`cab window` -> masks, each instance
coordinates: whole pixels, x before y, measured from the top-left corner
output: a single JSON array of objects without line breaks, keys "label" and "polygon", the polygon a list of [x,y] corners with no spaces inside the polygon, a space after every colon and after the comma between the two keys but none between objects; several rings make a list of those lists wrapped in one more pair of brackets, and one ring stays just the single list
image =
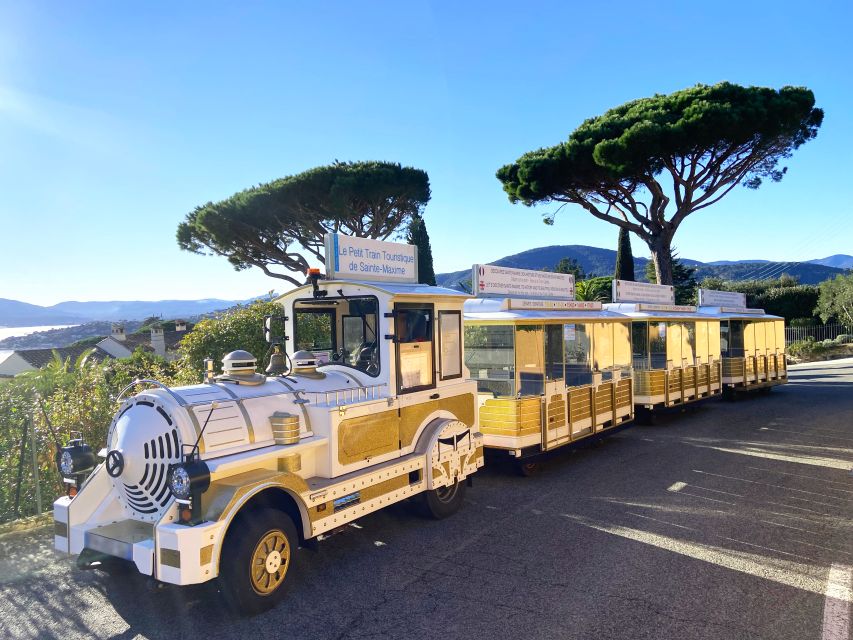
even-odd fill
[{"label": "cab window", "polygon": [[380,356],[376,330],[378,325],[378,300],[373,296],[353,297],[297,301],[294,306],[294,340],[295,350],[310,350],[316,355],[319,364],[334,364],[353,368],[374,377],[380,374]]},{"label": "cab window", "polygon": [[398,387],[400,394],[434,387],[434,353],[433,349],[434,319],[433,305],[401,303],[395,306],[397,354],[398,358]]}]

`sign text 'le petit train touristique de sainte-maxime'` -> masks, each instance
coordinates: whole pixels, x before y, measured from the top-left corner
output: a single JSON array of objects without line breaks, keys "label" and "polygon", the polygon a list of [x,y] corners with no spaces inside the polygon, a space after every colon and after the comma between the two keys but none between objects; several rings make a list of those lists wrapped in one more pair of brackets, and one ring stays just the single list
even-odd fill
[{"label": "sign text 'le petit train touristique de sainte-maxime'", "polygon": [[327,234],[325,238],[326,264],[329,279],[379,280],[406,283],[418,283],[417,256],[417,248],[413,245],[388,242],[338,234]]}]

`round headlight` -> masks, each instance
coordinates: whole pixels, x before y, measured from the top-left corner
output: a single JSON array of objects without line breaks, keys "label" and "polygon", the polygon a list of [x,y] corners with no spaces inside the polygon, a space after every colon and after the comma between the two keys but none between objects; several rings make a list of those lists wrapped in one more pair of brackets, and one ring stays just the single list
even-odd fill
[{"label": "round headlight", "polygon": [[73,474],[74,470],[74,465],[72,456],[70,451],[66,450],[62,452],[59,463],[60,471],[65,475],[69,475]]},{"label": "round headlight", "polygon": [[191,488],[191,483],[190,476],[186,469],[182,466],[176,466],[172,468],[169,478],[169,488],[175,497],[181,499],[186,499],[190,496]]}]

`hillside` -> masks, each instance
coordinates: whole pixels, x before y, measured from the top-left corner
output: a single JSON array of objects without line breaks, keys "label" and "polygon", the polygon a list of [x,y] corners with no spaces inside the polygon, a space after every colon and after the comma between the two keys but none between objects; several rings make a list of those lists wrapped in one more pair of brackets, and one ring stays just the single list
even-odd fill
[{"label": "hillside", "polygon": [[[682,263],[695,267],[697,279],[714,276],[730,280],[739,280],[764,277],[777,277],[783,273],[798,277],[803,284],[816,284],[845,271],[840,268],[819,264],[815,261],[783,263],[760,260],[745,261],[721,261],[705,263],[684,257]],[[555,245],[533,249],[499,259],[490,263],[499,266],[538,270],[551,269],[564,257],[576,259],[587,275],[611,275],[615,269],[616,251],[582,245]],[[457,288],[459,283],[470,279],[470,269],[453,272],[437,274],[436,279],[439,285]],[[648,258],[635,257],[635,269],[638,279],[642,279]]]},{"label": "hillside", "polygon": [[853,269],[853,256],[844,254],[837,254],[824,258],[807,261],[813,264],[817,264],[827,266],[843,269]]},{"label": "hillside", "polygon": [[0,326],[7,327],[14,327],[71,324],[79,323],[88,319],[70,312],[26,303],[14,300],[0,298]]}]

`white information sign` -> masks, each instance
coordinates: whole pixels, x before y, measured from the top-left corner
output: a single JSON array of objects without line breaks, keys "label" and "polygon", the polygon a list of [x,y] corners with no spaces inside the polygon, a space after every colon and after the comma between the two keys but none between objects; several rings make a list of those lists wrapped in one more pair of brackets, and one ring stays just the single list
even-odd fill
[{"label": "white information sign", "polygon": [[746,308],[746,297],[745,293],[727,291],[723,291],[704,289],[700,288],[698,296],[699,305],[704,306]]},{"label": "white information sign", "polygon": [[361,280],[370,281],[388,281],[406,283],[418,283],[417,258],[417,248],[413,245],[388,242],[363,238],[340,234],[326,234],[325,241],[327,279]]},{"label": "white information sign", "polygon": [[637,307],[639,311],[654,312],[665,312],[688,313],[694,313],[697,311],[697,307],[691,305],[657,304],[639,303]]},{"label": "white information sign", "polygon": [[555,310],[571,310],[598,311],[602,309],[602,303],[598,301],[579,301],[557,300],[542,300],[511,298],[507,298],[502,305],[505,310],[544,310],[548,311]]},{"label": "white information sign", "polygon": [[660,285],[641,282],[618,280],[613,279],[613,302],[655,303],[672,305],[675,301],[674,292],[674,287],[670,285]]},{"label": "white information sign", "polygon": [[754,309],[738,307],[721,307],[721,312],[724,313],[740,314],[761,315],[765,315],[765,309]]},{"label": "white information sign", "polygon": [[563,274],[550,272],[518,269],[490,265],[474,264],[472,271],[472,284],[475,294],[479,297],[521,297],[543,299],[574,300],[574,276],[570,274]]}]

